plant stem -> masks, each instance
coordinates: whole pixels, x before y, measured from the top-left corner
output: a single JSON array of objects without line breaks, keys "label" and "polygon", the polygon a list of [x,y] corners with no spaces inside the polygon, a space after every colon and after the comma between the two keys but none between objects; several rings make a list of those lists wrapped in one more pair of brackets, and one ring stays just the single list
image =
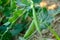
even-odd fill
[{"label": "plant stem", "polygon": [[49,30],[50,28],[50,32],[53,33],[57,40],[60,40],[60,38],[56,32],[54,31],[55,30],[50,27],[52,26],[49,26],[46,24],[48,27]]},{"label": "plant stem", "polygon": [[36,28],[40,35],[41,36],[41,40],[42,40],[42,35],[40,30],[41,30],[39,26],[38,21],[36,17],[35,9],[34,8],[34,4],[32,0],[31,2],[31,6],[33,13],[33,18]]}]

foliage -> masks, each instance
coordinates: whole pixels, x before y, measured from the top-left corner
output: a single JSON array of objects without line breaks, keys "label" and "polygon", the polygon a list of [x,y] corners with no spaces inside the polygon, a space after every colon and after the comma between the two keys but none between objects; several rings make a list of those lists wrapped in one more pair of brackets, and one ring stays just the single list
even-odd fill
[{"label": "foliage", "polygon": [[[54,20],[55,15],[58,13],[59,9],[58,8],[55,14],[55,11],[54,12],[52,12],[52,14],[51,14],[51,10],[47,10],[47,8],[46,7],[41,8],[40,6],[36,6],[36,4],[39,4],[42,0],[5,0],[5,1],[4,0],[0,0],[0,40],[12,40],[12,37],[18,35],[20,33],[24,34],[24,37],[21,40],[24,38],[24,39],[28,39],[33,34],[36,28],[36,30],[37,30],[42,38],[41,30],[45,29],[50,28],[50,30],[55,36],[57,40],[59,40],[60,39],[59,36],[55,33],[55,31],[50,27],[51,26],[51,22]],[[21,32],[24,32],[24,33]],[[52,10],[52,11],[54,11]],[[31,18],[29,19],[29,18]],[[28,30],[26,31],[26,30]],[[19,40],[20,40],[20,39]]]}]

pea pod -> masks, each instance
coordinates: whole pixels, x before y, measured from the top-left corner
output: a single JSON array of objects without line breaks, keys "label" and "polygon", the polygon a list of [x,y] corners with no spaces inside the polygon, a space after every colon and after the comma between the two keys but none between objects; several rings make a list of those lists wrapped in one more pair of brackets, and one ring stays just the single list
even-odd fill
[{"label": "pea pod", "polygon": [[34,22],[33,20],[32,22],[29,27],[29,28],[26,32],[24,36],[25,40],[26,39],[35,31],[35,27]]}]

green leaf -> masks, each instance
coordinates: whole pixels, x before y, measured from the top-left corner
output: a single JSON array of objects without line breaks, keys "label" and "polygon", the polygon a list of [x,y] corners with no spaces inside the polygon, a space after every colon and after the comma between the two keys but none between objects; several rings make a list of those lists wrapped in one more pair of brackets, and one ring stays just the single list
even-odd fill
[{"label": "green leaf", "polygon": [[25,24],[16,24],[14,28],[15,29],[11,31],[12,36],[18,35],[19,33],[23,31],[23,29],[26,29],[24,28]]},{"label": "green leaf", "polygon": [[33,20],[29,27],[24,36],[25,40],[26,39],[35,31],[35,27],[34,22]]},{"label": "green leaf", "polygon": [[10,6],[12,11],[13,10],[16,9],[16,0],[11,0]]},{"label": "green leaf", "polygon": [[28,0],[21,0],[22,3],[26,5],[29,5],[30,4]]},{"label": "green leaf", "polygon": [[9,22],[4,23],[3,25],[7,26],[11,23]]},{"label": "green leaf", "polygon": [[18,10],[14,12],[12,17],[11,18],[10,17],[8,21],[12,23],[16,20],[17,20],[17,18],[21,16],[23,14],[23,10]]},{"label": "green leaf", "polygon": [[19,39],[17,40],[27,40],[23,38],[24,37],[19,37]]},{"label": "green leaf", "polygon": [[12,36],[9,30],[3,37],[2,40],[12,40]]},{"label": "green leaf", "polygon": [[39,3],[43,0],[31,0],[35,3]]},{"label": "green leaf", "polygon": [[21,2],[21,0],[16,0],[17,2],[17,6],[21,7],[22,8],[26,6],[26,5]]},{"label": "green leaf", "polygon": [[0,6],[2,3],[2,1],[0,0]]}]

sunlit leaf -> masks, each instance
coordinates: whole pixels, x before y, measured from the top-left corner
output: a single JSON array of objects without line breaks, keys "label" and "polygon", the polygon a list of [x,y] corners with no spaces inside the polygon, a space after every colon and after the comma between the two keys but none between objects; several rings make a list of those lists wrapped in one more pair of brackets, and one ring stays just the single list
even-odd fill
[{"label": "sunlit leaf", "polygon": [[14,12],[12,17],[8,20],[9,22],[13,23],[14,21],[15,20],[20,16],[23,14],[23,10],[18,10]]}]

